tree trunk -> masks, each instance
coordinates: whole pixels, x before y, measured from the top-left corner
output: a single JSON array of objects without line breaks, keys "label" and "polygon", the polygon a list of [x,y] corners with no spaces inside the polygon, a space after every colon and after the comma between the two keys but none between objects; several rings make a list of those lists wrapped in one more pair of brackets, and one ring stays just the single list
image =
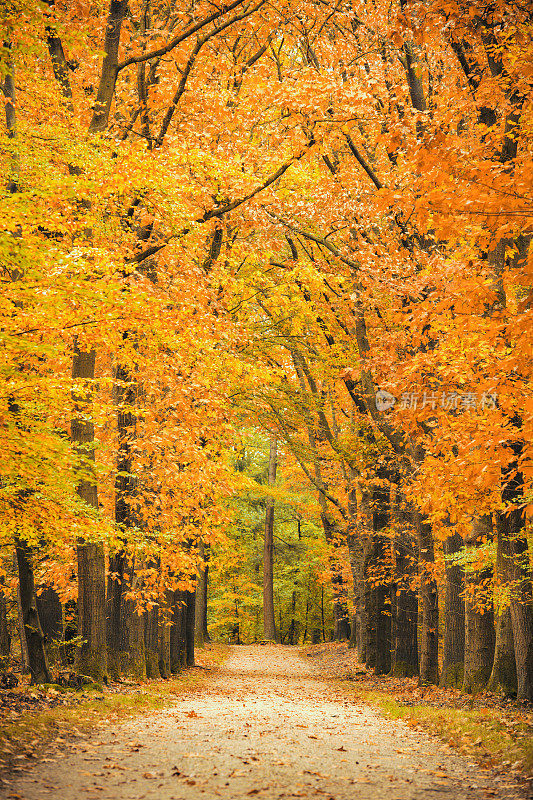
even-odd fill
[{"label": "tree trunk", "polygon": [[[275,504],[273,498],[268,498],[266,505],[263,568],[263,604],[264,640],[276,641],[276,633],[274,603],[273,574],[274,534],[274,510]],[[268,486],[273,487],[276,479],[277,461],[277,438],[272,435],[270,447],[268,478]]]},{"label": "tree trunk", "polygon": [[191,667],[195,665],[195,614],[196,596],[195,592],[186,592],[186,666]]},{"label": "tree trunk", "polygon": [[348,641],[350,638],[350,627],[348,615],[348,609],[345,585],[340,566],[336,564],[336,568],[332,576],[332,583],[334,598],[333,603],[334,625],[334,641]]},{"label": "tree trunk", "polygon": [[[473,591],[468,591],[465,603],[465,657],[463,690],[467,692],[477,692],[485,688],[490,677],[493,665],[495,641],[494,616],[492,608],[481,608],[475,592],[477,586],[483,586],[492,578],[492,567],[473,573],[469,570],[466,574],[467,590],[470,585]],[[466,543],[474,546],[485,538],[493,538],[492,519],[490,515],[485,515],[473,521],[471,536]]]},{"label": "tree trunk", "polygon": [[120,678],[121,668],[121,654],[123,633],[122,628],[122,615],[124,574],[126,557],[124,552],[120,552],[109,558],[109,571],[107,597],[107,634],[108,668],[110,675],[115,679]]},{"label": "tree trunk", "polygon": [[465,636],[465,602],[461,595],[464,589],[464,571],[463,567],[449,560],[448,557],[458,553],[464,545],[462,538],[457,534],[453,534],[444,541],[443,546],[445,561],[445,595],[444,618],[443,655],[442,671],[440,679],[440,686],[460,688],[463,684],[464,678]]},{"label": "tree trunk", "polygon": [[[146,673],[144,650],[144,620],[142,615],[137,614],[134,600],[124,600],[124,587],[128,581],[126,576],[129,572],[129,586],[132,591],[135,587],[134,564],[128,560],[125,551],[120,551],[110,559],[110,572],[114,576],[108,583],[108,607],[109,611],[108,642],[108,657],[114,677],[118,677],[123,670],[137,679]],[[117,460],[117,470],[115,482],[115,519],[118,529],[124,531],[135,526],[136,522],[134,507],[135,498],[138,490],[137,481],[133,472],[133,446],[137,433],[137,420],[135,414],[138,387],[127,368],[119,364],[115,370],[114,397],[117,410],[118,447]],[[127,331],[122,335],[125,340],[133,335]]]},{"label": "tree trunk", "polygon": [[107,675],[106,609],[105,594],[105,555],[102,545],[98,543],[85,543],[79,545],[77,549],[78,575],[78,633],[83,639],[81,646],[77,654],[76,669],[80,674],[87,675],[99,680],[105,679]]},{"label": "tree trunk", "polygon": [[381,569],[384,553],[384,542],[382,537],[375,535],[372,554],[367,566],[368,571],[365,592],[365,612],[367,624],[366,637],[366,665],[377,674],[385,674],[390,671],[391,664],[390,655],[390,604],[388,587],[380,582],[375,576]]},{"label": "tree trunk", "polygon": [[[78,578],[78,632],[83,640],[77,656],[76,668],[80,673],[100,680],[106,677],[107,671],[106,611],[105,558],[103,545],[95,543],[89,543],[79,540],[77,548]],[[71,424],[71,438],[74,443],[78,461],[78,476],[77,495],[91,508],[98,508],[97,486],[94,471],[94,426],[90,418],[90,410],[95,372],[95,351],[81,352],[76,339],[72,363],[72,379],[81,383],[73,390],[74,414]]]},{"label": "tree trunk", "polygon": [[496,628],[494,662],[487,688],[492,692],[516,697],[517,691],[517,675],[511,614],[508,604],[501,606],[498,600],[498,591],[501,586],[505,592],[511,581],[511,564],[506,554],[508,546],[504,541],[507,535],[508,521],[498,513],[496,519],[497,551],[496,556],[495,599],[496,609],[495,614]]},{"label": "tree trunk", "polygon": [[205,565],[203,579],[203,584],[205,588],[203,594],[202,622],[204,643],[210,643],[211,639],[208,628],[208,605],[209,583],[209,565],[211,550],[210,544],[206,544],[204,550],[204,559]]},{"label": "tree trunk", "polygon": [[413,516],[418,539],[419,561],[419,574],[420,582],[418,598],[418,623],[420,663],[420,683],[425,684],[438,684],[438,593],[437,584],[433,573],[434,561],[434,546],[431,526],[419,512],[415,511]]},{"label": "tree trunk", "polygon": [[392,645],[390,674],[399,677],[411,677],[419,674],[418,643],[417,630],[418,624],[418,600],[417,593],[410,586],[410,579],[416,571],[416,561],[414,557],[415,547],[414,542],[402,532],[402,536],[395,536],[395,566],[396,580],[391,593],[391,633]]},{"label": "tree trunk", "polygon": [[9,660],[11,649],[11,639],[9,632],[7,614],[7,602],[4,590],[3,582],[0,579],[0,669],[5,668]]},{"label": "tree trunk", "polygon": [[158,627],[159,639],[159,672],[161,677],[167,679],[171,677],[170,650],[170,627],[169,623],[170,607],[172,593],[167,592],[164,608],[159,610],[159,623]]},{"label": "tree trunk", "polygon": [[492,692],[509,696],[517,696],[517,675],[512,624],[511,614],[509,608],[504,608],[496,617],[495,647],[493,668],[488,682],[487,689]]},{"label": "tree trunk", "polygon": [[513,583],[510,608],[517,678],[517,699],[533,703],[533,614],[531,565],[524,528],[525,523],[523,513],[520,509],[514,509],[500,516],[499,525],[501,534],[503,557],[508,561],[510,577]]},{"label": "tree trunk", "polygon": [[146,670],[146,678],[161,678],[159,666],[160,651],[159,632],[159,608],[156,606],[144,612],[144,639]]},{"label": "tree trunk", "polygon": [[203,541],[199,542],[199,554],[204,566],[199,568],[196,587],[196,610],[195,637],[197,646],[202,647],[210,640],[207,628],[207,599],[208,577],[209,545],[205,545]]},{"label": "tree trunk", "polygon": [[36,606],[43,633],[47,655],[49,663],[55,664],[65,660],[64,643],[65,636],[64,613],[64,609],[60,599],[56,591],[51,587],[45,587],[36,594]]},{"label": "tree trunk", "polygon": [[17,537],[16,542],[16,552],[19,576],[20,599],[28,657],[28,663],[31,674],[31,684],[50,683],[51,679],[44,644],[44,638],[39,619],[36,605],[34,576],[31,549],[25,540]]},{"label": "tree trunk", "polygon": [[355,644],[358,659],[361,663],[365,663],[367,656],[367,638],[368,626],[366,600],[366,580],[365,573],[367,562],[370,557],[373,539],[372,534],[373,517],[371,507],[371,493],[363,486],[361,493],[361,499],[358,510],[352,500],[350,507],[353,511],[356,522],[354,531],[350,525],[347,535],[347,541],[354,586],[355,620],[355,634],[352,629],[352,636],[355,636]]},{"label": "tree trunk", "polygon": [[[28,651],[25,633],[24,632],[24,626],[20,588],[20,582],[17,582],[17,623],[21,652],[21,666],[23,675],[29,673],[29,662]],[[16,550],[14,556],[14,565],[18,570]]]},{"label": "tree trunk", "polygon": [[298,624],[296,618],[296,609],[297,593],[295,588],[292,593],[291,600],[291,620],[287,636],[287,642],[289,645],[293,645],[297,644],[298,638],[297,630]]},{"label": "tree trunk", "polygon": [[120,667],[121,673],[138,681],[146,679],[146,661],[144,637],[144,613],[138,613],[135,600],[124,600],[123,609],[123,618],[121,626],[123,634],[123,641],[120,653]]},{"label": "tree trunk", "polygon": [[170,669],[172,674],[176,674],[180,672],[184,665],[183,652],[184,654],[185,632],[185,611],[183,601],[183,592],[180,590],[176,590],[172,593],[171,606],[170,647]]}]

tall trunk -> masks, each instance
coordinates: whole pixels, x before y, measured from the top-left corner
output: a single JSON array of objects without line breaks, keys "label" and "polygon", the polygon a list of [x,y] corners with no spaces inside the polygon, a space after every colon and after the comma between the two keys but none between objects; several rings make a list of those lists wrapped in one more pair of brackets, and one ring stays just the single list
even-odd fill
[{"label": "tall trunk", "polygon": [[[495,643],[494,616],[492,607],[488,608],[480,607],[479,600],[476,596],[476,587],[485,585],[492,578],[492,568],[474,572],[468,571],[466,575],[467,591],[467,597],[465,603],[465,657],[463,690],[469,692],[476,692],[486,688],[492,669]],[[485,515],[474,520],[471,535],[467,540],[467,544],[475,545],[486,538],[492,538],[492,519],[490,515]]]},{"label": "tall trunk", "polygon": [[144,641],[146,668],[146,678],[160,678],[159,659],[159,608],[155,606],[149,609],[144,612]]},{"label": "tall trunk", "polygon": [[205,565],[203,575],[203,583],[204,587],[203,596],[202,621],[204,643],[211,642],[211,639],[208,628],[208,605],[209,583],[209,565],[211,550],[210,544],[206,544],[204,551],[204,561]]},{"label": "tall trunk", "polygon": [[195,616],[196,594],[195,592],[186,592],[186,622],[185,626],[186,638],[186,666],[190,667],[195,665]]},{"label": "tall trunk", "polygon": [[77,655],[76,668],[81,674],[90,676],[96,679],[104,679],[107,674],[106,609],[105,594],[105,556],[102,545],[98,543],[85,543],[77,547],[78,571],[78,633],[82,638],[82,643]]},{"label": "tall trunk", "polygon": [[373,518],[375,565],[378,574],[372,590],[375,595],[374,611],[375,615],[376,661],[374,668],[376,674],[385,674],[389,672],[391,667],[391,633],[390,576],[386,574],[387,540],[381,533],[390,523],[390,491],[381,487],[373,489]]},{"label": "tall trunk", "polygon": [[[28,674],[29,670],[29,664],[28,649],[24,629],[24,625],[22,608],[20,586],[20,581],[17,584],[17,625],[21,650],[21,665],[23,674]],[[14,565],[18,572],[17,558],[16,550],[14,553]]]},{"label": "tall trunk", "polygon": [[492,692],[507,695],[517,695],[517,676],[512,623],[509,605],[505,604],[502,608],[498,602],[498,590],[502,587],[505,593],[511,581],[511,562],[507,556],[508,546],[505,540],[508,534],[508,522],[502,514],[496,514],[496,533],[497,545],[495,575],[495,599],[497,607],[495,616],[496,628],[494,662],[487,688]]},{"label": "tall trunk", "polygon": [[[371,581],[368,578],[365,582],[364,599],[364,616],[366,624],[364,635],[365,643],[365,663],[368,669],[375,669],[377,662],[377,625],[378,613],[376,605],[378,600],[378,597],[372,587]],[[368,567],[372,569],[373,559],[369,558]]]},{"label": "tall trunk", "polygon": [[419,561],[419,575],[420,581],[418,601],[419,644],[420,662],[420,683],[425,684],[438,684],[438,593],[437,584],[433,573],[434,561],[434,548],[431,524],[417,511],[414,511],[414,521],[418,539]]},{"label": "tall trunk", "polygon": [[159,672],[161,677],[166,679],[171,676],[170,649],[170,630],[169,619],[171,610],[170,606],[172,598],[172,593],[167,591],[165,597],[164,607],[159,612],[159,622],[158,626],[159,644]]},{"label": "tall trunk", "polygon": [[[77,670],[82,674],[101,679],[107,675],[107,650],[105,608],[106,607],[105,556],[103,546],[98,543],[87,543],[80,539],[77,548],[78,580],[78,632],[83,640],[77,656]],[[73,394],[74,404],[74,416],[71,422],[71,436],[78,458],[78,479],[77,492],[80,498],[91,508],[98,508],[97,488],[94,473],[94,426],[88,413],[92,395],[92,382],[95,376],[95,351],[81,352],[76,341],[75,345],[72,366],[72,378],[79,383]]]},{"label": "tall trunk", "polygon": [[350,525],[347,536],[347,540],[350,562],[354,585],[355,621],[355,633],[352,629],[352,637],[355,636],[355,644],[358,659],[361,663],[365,663],[367,656],[367,638],[368,624],[365,599],[366,580],[365,575],[366,565],[371,553],[372,543],[372,527],[373,521],[371,507],[371,493],[363,486],[361,493],[359,509],[355,509],[355,503],[351,503],[350,508],[355,512],[356,524],[354,531]]},{"label": "tall trunk", "polygon": [[31,674],[31,684],[51,683],[51,676],[48,666],[44,643],[44,638],[40,623],[36,605],[34,576],[31,549],[26,541],[18,537],[15,542],[19,576],[20,599],[28,657],[28,663]]},{"label": "tall trunk", "polygon": [[296,619],[296,610],[297,592],[295,588],[292,593],[291,600],[291,620],[287,636],[287,642],[289,645],[293,645],[297,644],[298,638],[298,623]]},{"label": "tall trunk", "polygon": [[[274,534],[274,508],[275,504],[273,498],[268,498],[266,505],[263,568],[263,606],[264,640],[276,641],[276,631],[274,605],[273,572]],[[268,482],[269,487],[273,487],[276,479],[277,461],[277,438],[273,435],[271,439],[269,459]]]},{"label": "tall trunk", "polygon": [[9,632],[7,614],[7,602],[3,582],[0,578],[0,669],[6,666],[8,662],[11,650],[11,639]]},{"label": "tall trunk", "polygon": [[121,551],[109,558],[109,572],[107,594],[107,633],[108,667],[110,675],[115,679],[120,678],[121,666],[121,660],[120,656],[122,643],[122,631],[121,631],[123,595],[123,585],[125,577],[125,563],[126,557],[125,552]]},{"label": "tall trunk", "polygon": [[196,608],[195,637],[197,646],[203,647],[206,641],[209,641],[209,636],[207,630],[207,591],[208,569],[209,546],[200,539],[198,550],[200,559],[203,565],[199,568],[196,586]]},{"label": "tall trunk", "polygon": [[510,608],[517,678],[517,699],[532,702],[533,698],[533,614],[531,565],[524,528],[525,523],[523,513],[520,509],[514,509],[507,513],[500,515],[499,526],[501,534],[503,557],[508,563],[509,575],[513,583]]},{"label": "tall trunk", "polygon": [[350,627],[348,615],[348,609],[345,583],[342,574],[340,565],[336,565],[336,568],[332,576],[332,585],[334,597],[333,603],[334,625],[334,641],[348,641],[350,637]]},{"label": "tall trunk", "polygon": [[[110,559],[110,570],[111,578],[108,584],[108,655],[111,669],[115,678],[124,670],[137,678],[145,672],[144,655],[144,631],[141,639],[144,617],[136,613],[134,600],[125,600],[125,589],[129,580],[129,587],[133,590],[136,584],[134,572],[134,563],[127,558],[125,551],[120,551]],[[137,386],[128,369],[120,364],[115,371],[114,396],[117,409],[118,448],[117,459],[117,472],[115,482],[115,520],[118,528],[126,533],[127,529],[135,526],[136,521],[134,509],[135,498],[137,493],[137,482],[133,472],[133,443],[136,437],[137,420],[134,413],[137,397]],[[131,336],[131,332],[125,332],[122,338],[127,339]]]},{"label": "tall trunk", "polygon": [[366,665],[378,674],[386,674],[391,669],[391,657],[390,599],[388,587],[375,575],[381,571],[385,553],[384,540],[378,533],[374,538],[371,558],[368,560],[367,571],[367,579],[365,589],[365,611],[367,624],[366,637]]},{"label": "tall trunk", "polygon": [[49,662],[54,663],[62,659],[63,655],[62,650],[62,645],[64,641],[64,610],[60,599],[56,591],[51,587],[46,587],[36,595],[36,606],[45,642],[45,646]]},{"label": "tall trunk", "polygon": [[176,590],[172,592],[171,605],[171,615],[170,638],[170,669],[172,674],[178,674],[184,665],[184,661],[183,657],[185,638],[185,611],[183,601],[183,597],[184,593],[180,590]]},{"label": "tall trunk", "polygon": [[443,546],[445,561],[445,593],[444,616],[443,655],[442,671],[439,684],[444,687],[462,687],[464,678],[465,636],[465,602],[462,596],[464,588],[464,570],[462,566],[448,559],[463,548],[463,539],[457,534],[453,534],[444,541]]},{"label": "tall trunk", "polygon": [[[146,676],[146,663],[144,629],[144,613],[139,613],[135,599],[126,599],[123,595],[122,602],[120,625],[121,638],[119,656],[119,666],[121,673],[141,682]],[[129,565],[129,571],[126,576],[126,588],[130,588],[134,593],[138,588],[135,572],[135,562],[133,559]]]},{"label": "tall trunk", "polygon": [[414,542],[404,534],[400,537],[395,536],[395,568],[396,580],[391,593],[391,622],[392,626],[391,637],[392,641],[391,656],[391,675],[402,677],[410,677],[419,674],[418,643],[417,639],[418,607],[418,600],[417,593],[410,587],[411,579],[416,571],[416,561],[414,557]]},{"label": "tall trunk", "polygon": [[487,686],[488,691],[509,696],[517,696],[517,675],[512,624],[511,614],[509,608],[504,608],[496,617],[495,647],[493,667]]}]

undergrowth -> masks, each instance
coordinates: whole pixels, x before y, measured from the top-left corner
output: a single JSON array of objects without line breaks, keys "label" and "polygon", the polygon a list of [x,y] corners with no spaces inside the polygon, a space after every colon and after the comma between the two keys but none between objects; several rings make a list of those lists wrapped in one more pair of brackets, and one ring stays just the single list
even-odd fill
[{"label": "undergrowth", "polygon": [[451,745],[458,748],[481,761],[506,767],[511,771],[521,772],[533,778],[533,741],[530,724],[517,720],[513,722],[500,718],[496,709],[487,707],[439,708],[426,705],[406,705],[382,692],[359,690],[355,690],[357,696],[377,707],[387,716],[394,719],[401,719],[412,724],[420,725],[443,738]]}]

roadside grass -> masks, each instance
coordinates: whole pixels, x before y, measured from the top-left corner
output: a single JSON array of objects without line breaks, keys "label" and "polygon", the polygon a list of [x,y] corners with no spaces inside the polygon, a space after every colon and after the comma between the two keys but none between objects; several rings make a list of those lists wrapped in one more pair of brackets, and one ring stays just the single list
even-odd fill
[{"label": "roadside grass", "polygon": [[467,694],[457,689],[445,689],[435,686],[419,686],[416,678],[400,678],[382,675],[376,676],[359,663],[355,652],[344,643],[323,643],[302,648],[299,653],[305,658],[312,657],[322,676],[332,681],[344,697],[373,706],[390,719],[403,719],[409,726],[424,728],[484,767],[489,767],[520,782],[529,781],[533,790],[533,705],[521,703],[489,693]]},{"label": "roadside grass", "polygon": [[502,715],[497,708],[483,706],[481,698],[474,702],[480,704],[458,708],[445,707],[441,708],[423,704],[407,705],[382,692],[347,688],[343,681],[344,691],[354,694],[363,701],[378,707],[383,714],[392,719],[401,719],[412,725],[419,725],[442,738],[450,745],[458,748],[478,761],[501,767],[516,774],[520,773],[533,780],[533,733],[530,722],[519,719],[520,711],[518,707],[515,714],[510,715],[508,710]]},{"label": "roadside grass", "polygon": [[16,719],[3,721],[0,713],[0,772],[29,764],[28,760],[37,757],[48,745],[55,744],[61,745],[72,737],[86,736],[102,723],[113,725],[140,713],[169,707],[176,697],[199,690],[204,687],[228,655],[229,649],[226,645],[215,644],[200,650],[201,666],[187,670],[167,680],[153,680],[140,684],[118,684],[102,690],[96,684],[81,691],[70,690],[68,698],[64,697],[64,689],[51,685],[44,688],[32,687],[32,693],[62,693],[64,704],[36,711],[24,710]]}]

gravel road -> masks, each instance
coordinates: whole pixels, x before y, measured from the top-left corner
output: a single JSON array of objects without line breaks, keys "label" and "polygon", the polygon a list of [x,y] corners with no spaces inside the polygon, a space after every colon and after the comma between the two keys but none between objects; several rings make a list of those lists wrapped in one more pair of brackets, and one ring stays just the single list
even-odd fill
[{"label": "gravel road", "polygon": [[101,727],[91,738],[76,742],[74,746],[29,770],[11,786],[4,797],[28,800],[79,800],[86,797],[107,800],[206,800],[220,798],[227,800],[294,798],[320,798],[324,800],[439,800],[467,800],[510,797],[511,789],[491,782],[489,775],[453,752],[451,748],[400,722],[389,721],[368,707],[346,700],[333,684],[321,678],[310,659],[301,659],[294,648],[278,646],[237,646],[207,689],[179,699],[171,708],[129,721],[112,730]]}]

